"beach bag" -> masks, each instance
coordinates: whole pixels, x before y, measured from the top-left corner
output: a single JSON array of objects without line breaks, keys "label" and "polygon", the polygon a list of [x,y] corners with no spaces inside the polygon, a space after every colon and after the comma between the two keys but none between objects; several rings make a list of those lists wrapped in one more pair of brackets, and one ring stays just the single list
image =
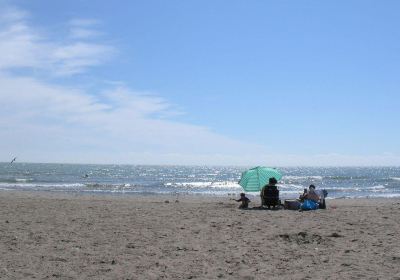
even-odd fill
[{"label": "beach bag", "polygon": [[313,200],[306,199],[301,205],[301,209],[305,211],[311,210],[315,210],[318,209],[318,203],[313,201]]},{"label": "beach bag", "polygon": [[295,200],[285,200],[284,203],[284,208],[288,210],[299,210],[300,208],[301,203],[299,201]]}]

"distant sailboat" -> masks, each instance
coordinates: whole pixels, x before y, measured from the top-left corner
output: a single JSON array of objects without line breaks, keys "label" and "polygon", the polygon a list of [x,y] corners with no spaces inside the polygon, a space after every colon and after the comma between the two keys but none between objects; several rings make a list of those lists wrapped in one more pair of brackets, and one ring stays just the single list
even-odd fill
[{"label": "distant sailboat", "polygon": [[18,157],[14,157],[10,163],[10,164],[14,163],[17,158]]}]

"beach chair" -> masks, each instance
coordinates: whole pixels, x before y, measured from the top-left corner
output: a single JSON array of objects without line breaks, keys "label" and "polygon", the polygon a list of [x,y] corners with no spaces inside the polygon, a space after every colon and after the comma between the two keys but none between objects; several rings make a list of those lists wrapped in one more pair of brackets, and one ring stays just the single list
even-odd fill
[{"label": "beach chair", "polygon": [[319,205],[319,209],[326,209],[326,205],[325,198],[327,197],[328,193],[325,189],[324,189],[319,192],[320,198],[318,203]]},{"label": "beach chair", "polygon": [[275,208],[276,206],[280,205],[279,194],[279,190],[275,188],[270,188],[266,187],[263,191],[263,192],[262,196],[263,206],[267,206],[269,210],[271,206]]}]

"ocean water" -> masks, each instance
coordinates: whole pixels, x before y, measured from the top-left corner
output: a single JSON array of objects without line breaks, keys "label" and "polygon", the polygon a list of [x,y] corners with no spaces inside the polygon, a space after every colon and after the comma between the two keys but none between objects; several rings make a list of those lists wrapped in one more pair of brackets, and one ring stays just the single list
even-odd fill
[{"label": "ocean water", "polygon": [[[242,190],[238,183],[241,173],[247,169],[246,167],[179,166],[151,166],[129,165],[92,165],[64,164],[0,163],[0,190],[60,191],[67,192],[110,193],[129,195],[134,194],[192,194],[215,195],[238,195]],[[286,167],[278,168],[284,176],[278,184],[282,198],[296,198],[303,190],[311,184],[328,191],[328,198],[382,197],[386,198],[400,197],[400,167]]]}]

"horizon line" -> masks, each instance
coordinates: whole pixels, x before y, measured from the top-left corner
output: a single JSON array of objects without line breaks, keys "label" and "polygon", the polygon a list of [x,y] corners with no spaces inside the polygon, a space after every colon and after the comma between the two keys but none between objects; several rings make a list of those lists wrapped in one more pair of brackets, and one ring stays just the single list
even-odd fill
[{"label": "horizon line", "polygon": [[323,168],[321,167],[330,168],[400,168],[400,165],[265,165],[261,164],[255,165],[239,165],[231,164],[233,165],[225,164],[176,164],[168,163],[164,164],[156,163],[149,163],[145,164],[137,163],[84,163],[62,162],[45,162],[21,161],[11,163],[8,161],[0,161],[0,164],[14,164],[46,164],[69,165],[119,165],[142,166],[171,166],[194,167],[229,167],[248,168],[256,166],[266,166],[276,168],[297,168],[295,167],[304,168]]}]

